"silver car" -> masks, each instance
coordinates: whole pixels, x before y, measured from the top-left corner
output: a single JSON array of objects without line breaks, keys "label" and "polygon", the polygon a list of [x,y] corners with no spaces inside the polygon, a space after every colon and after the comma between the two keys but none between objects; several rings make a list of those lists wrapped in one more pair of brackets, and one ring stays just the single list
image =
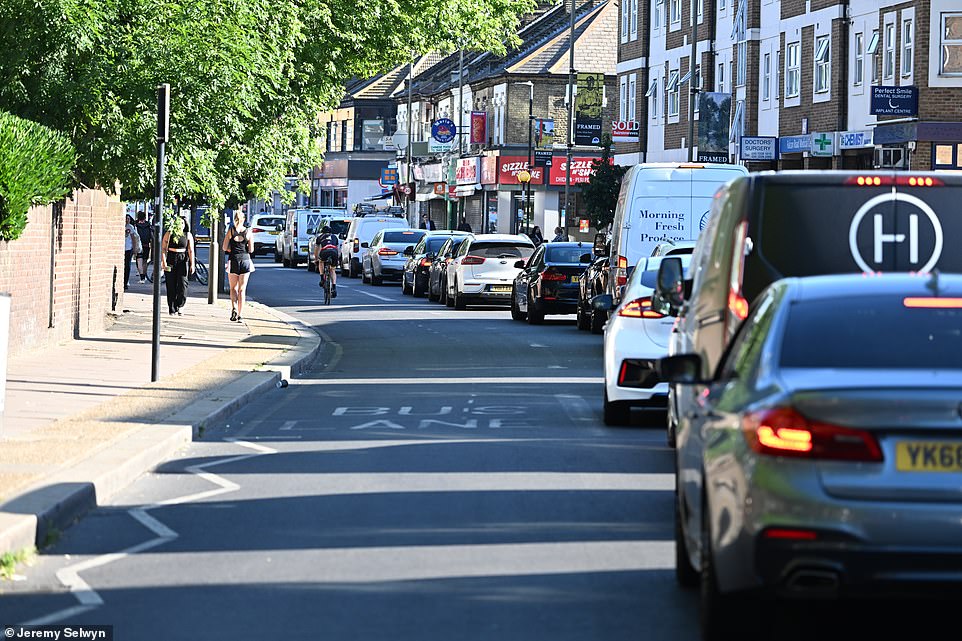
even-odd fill
[{"label": "silver car", "polygon": [[403,252],[409,247],[413,248],[428,231],[423,229],[388,228],[378,231],[372,239],[368,247],[364,248],[364,253],[362,257],[362,282],[379,285],[386,279],[401,281],[407,259]]},{"label": "silver car", "polygon": [[700,584],[703,638],[719,640],[738,628],[740,638],[747,638],[746,627],[773,610],[758,600],[773,597],[809,598],[901,594],[920,596],[962,588],[962,276],[896,275],[877,276],[869,274],[779,280],[758,297],[711,380],[701,380],[701,354],[683,354],[661,360],[661,376],[702,391],[695,412],[677,431],[676,578],[685,587]]}]

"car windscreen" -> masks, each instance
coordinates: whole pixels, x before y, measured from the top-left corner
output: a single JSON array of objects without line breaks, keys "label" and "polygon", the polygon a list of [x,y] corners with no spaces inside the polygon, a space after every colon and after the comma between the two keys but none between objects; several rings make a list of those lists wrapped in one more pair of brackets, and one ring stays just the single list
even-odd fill
[{"label": "car windscreen", "polygon": [[962,309],[915,306],[919,301],[946,300],[892,296],[859,296],[794,302],[790,310],[782,342],[780,364],[787,368],[891,369],[962,369]]},{"label": "car windscreen", "polygon": [[549,245],[546,250],[546,255],[545,260],[549,263],[571,263],[576,264],[583,263],[586,265],[590,263],[593,258],[591,253],[591,249],[587,247],[553,247]]},{"label": "car windscreen", "polygon": [[383,242],[388,243],[403,243],[416,244],[424,234],[424,232],[406,231],[385,231],[383,237]]},{"label": "car windscreen", "polygon": [[470,245],[469,253],[472,255],[487,258],[522,258],[527,259],[534,251],[534,247],[524,244],[505,242],[483,242]]}]

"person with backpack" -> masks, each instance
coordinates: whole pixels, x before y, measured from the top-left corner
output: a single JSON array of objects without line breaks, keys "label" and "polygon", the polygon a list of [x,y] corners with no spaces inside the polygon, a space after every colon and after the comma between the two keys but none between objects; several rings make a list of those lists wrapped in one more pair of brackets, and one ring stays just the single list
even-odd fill
[{"label": "person with backpack", "polygon": [[325,273],[331,277],[331,298],[336,298],[337,295],[336,290],[336,269],[327,269],[327,265],[334,266],[338,263],[339,249],[339,240],[336,234],[334,234],[330,226],[325,225],[315,240],[315,261],[318,266],[321,277],[319,285],[323,287]]}]

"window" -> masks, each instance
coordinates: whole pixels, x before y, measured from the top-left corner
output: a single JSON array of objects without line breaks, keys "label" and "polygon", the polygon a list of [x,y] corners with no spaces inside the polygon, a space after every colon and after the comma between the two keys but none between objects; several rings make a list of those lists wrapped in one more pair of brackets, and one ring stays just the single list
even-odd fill
[{"label": "window", "polygon": [[630,74],[628,78],[627,120],[632,121],[636,121],[637,117],[636,110],[636,74]]},{"label": "window", "polygon": [[620,79],[620,90],[619,113],[619,120],[623,121],[627,120],[626,116],[627,112],[627,77],[623,75]]},{"label": "window", "polygon": [[680,24],[681,20],[681,0],[669,0],[669,13],[670,23],[673,25]]},{"label": "window", "polygon": [[776,100],[780,98],[780,51],[776,51],[774,61],[774,97]]},{"label": "window", "polygon": [[622,12],[621,19],[621,42],[624,43],[628,41],[629,28],[630,8],[627,2],[622,1],[621,4]]},{"label": "window", "polygon": [[664,0],[655,0],[653,15],[652,19],[653,21],[653,29],[658,29],[661,27],[663,14]]},{"label": "window", "polygon": [[697,18],[700,24],[703,20],[704,12],[704,0],[697,0]]},{"label": "window", "polygon": [[771,88],[771,56],[769,53],[765,53],[763,59],[762,93],[764,101],[769,101],[771,96],[770,86]]},{"label": "window", "polygon": [[718,86],[718,93],[725,93],[724,69],[725,69],[724,63],[719,63],[718,68],[717,78]]},{"label": "window", "polygon": [[856,33],[854,41],[854,66],[853,83],[855,86],[859,86],[863,83],[864,65],[864,37],[863,33]]},{"label": "window", "polygon": [[786,97],[795,97],[799,96],[800,86],[800,74],[799,57],[800,43],[790,43],[786,49],[786,89],[785,93]]},{"label": "window", "polygon": [[866,51],[868,55],[872,56],[870,62],[872,70],[871,75],[871,80],[872,84],[879,84],[879,68],[874,56],[877,54],[879,41],[879,30],[873,30],[872,38]]},{"label": "window", "polygon": [[630,39],[633,40],[637,39],[638,33],[638,0],[629,0],[630,17],[629,22]]},{"label": "window", "polygon": [[913,72],[914,44],[914,33],[913,20],[905,20],[902,24],[902,41],[901,64],[901,72],[903,76],[911,76]]},{"label": "window", "polygon": [[[697,64],[696,69],[696,74],[695,87],[700,91],[702,88],[702,81],[701,66]],[[693,93],[692,98],[694,101],[694,113],[697,114],[699,113],[699,93]]]},{"label": "window", "polygon": [[940,75],[962,75],[962,13],[943,13],[941,29],[941,58]]},{"label": "window", "polygon": [[679,116],[679,71],[674,70],[670,72],[666,87],[667,101],[667,116]]},{"label": "window", "polygon": [[815,38],[815,53],[814,58],[815,62],[814,89],[816,93],[823,93],[829,91],[830,76],[830,40],[829,36],[821,36]]},{"label": "window", "polygon": [[718,3],[718,10],[721,11],[725,11],[727,8],[727,0],[719,0]]},{"label": "window", "polygon": [[884,50],[883,65],[883,78],[888,79],[893,77],[895,72],[895,24],[885,24]]},{"label": "window", "polygon": [[737,54],[738,60],[736,80],[736,86],[744,86],[746,81],[747,69],[747,60],[748,56],[747,51],[748,42],[744,41],[737,44]]},{"label": "window", "polygon": [[657,119],[658,115],[658,109],[659,101],[658,90],[659,80],[656,78],[651,81],[648,91],[646,93],[646,97],[651,98],[651,105],[650,110],[652,119]]}]

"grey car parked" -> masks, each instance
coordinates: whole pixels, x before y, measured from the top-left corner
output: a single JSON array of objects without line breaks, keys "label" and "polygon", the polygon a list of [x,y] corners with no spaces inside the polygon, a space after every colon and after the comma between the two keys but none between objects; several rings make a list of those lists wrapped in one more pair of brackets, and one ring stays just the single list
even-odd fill
[{"label": "grey car parked", "polygon": [[861,274],[787,279],[776,282],[760,295],[710,379],[704,380],[702,355],[692,353],[668,357],[659,363],[663,378],[701,391],[696,408],[677,435],[676,542],[677,579],[684,586],[700,585],[704,639],[727,639],[734,629],[742,639],[774,609],[758,600],[775,597],[815,598],[857,596],[960,594],[962,579],[962,276]]}]

